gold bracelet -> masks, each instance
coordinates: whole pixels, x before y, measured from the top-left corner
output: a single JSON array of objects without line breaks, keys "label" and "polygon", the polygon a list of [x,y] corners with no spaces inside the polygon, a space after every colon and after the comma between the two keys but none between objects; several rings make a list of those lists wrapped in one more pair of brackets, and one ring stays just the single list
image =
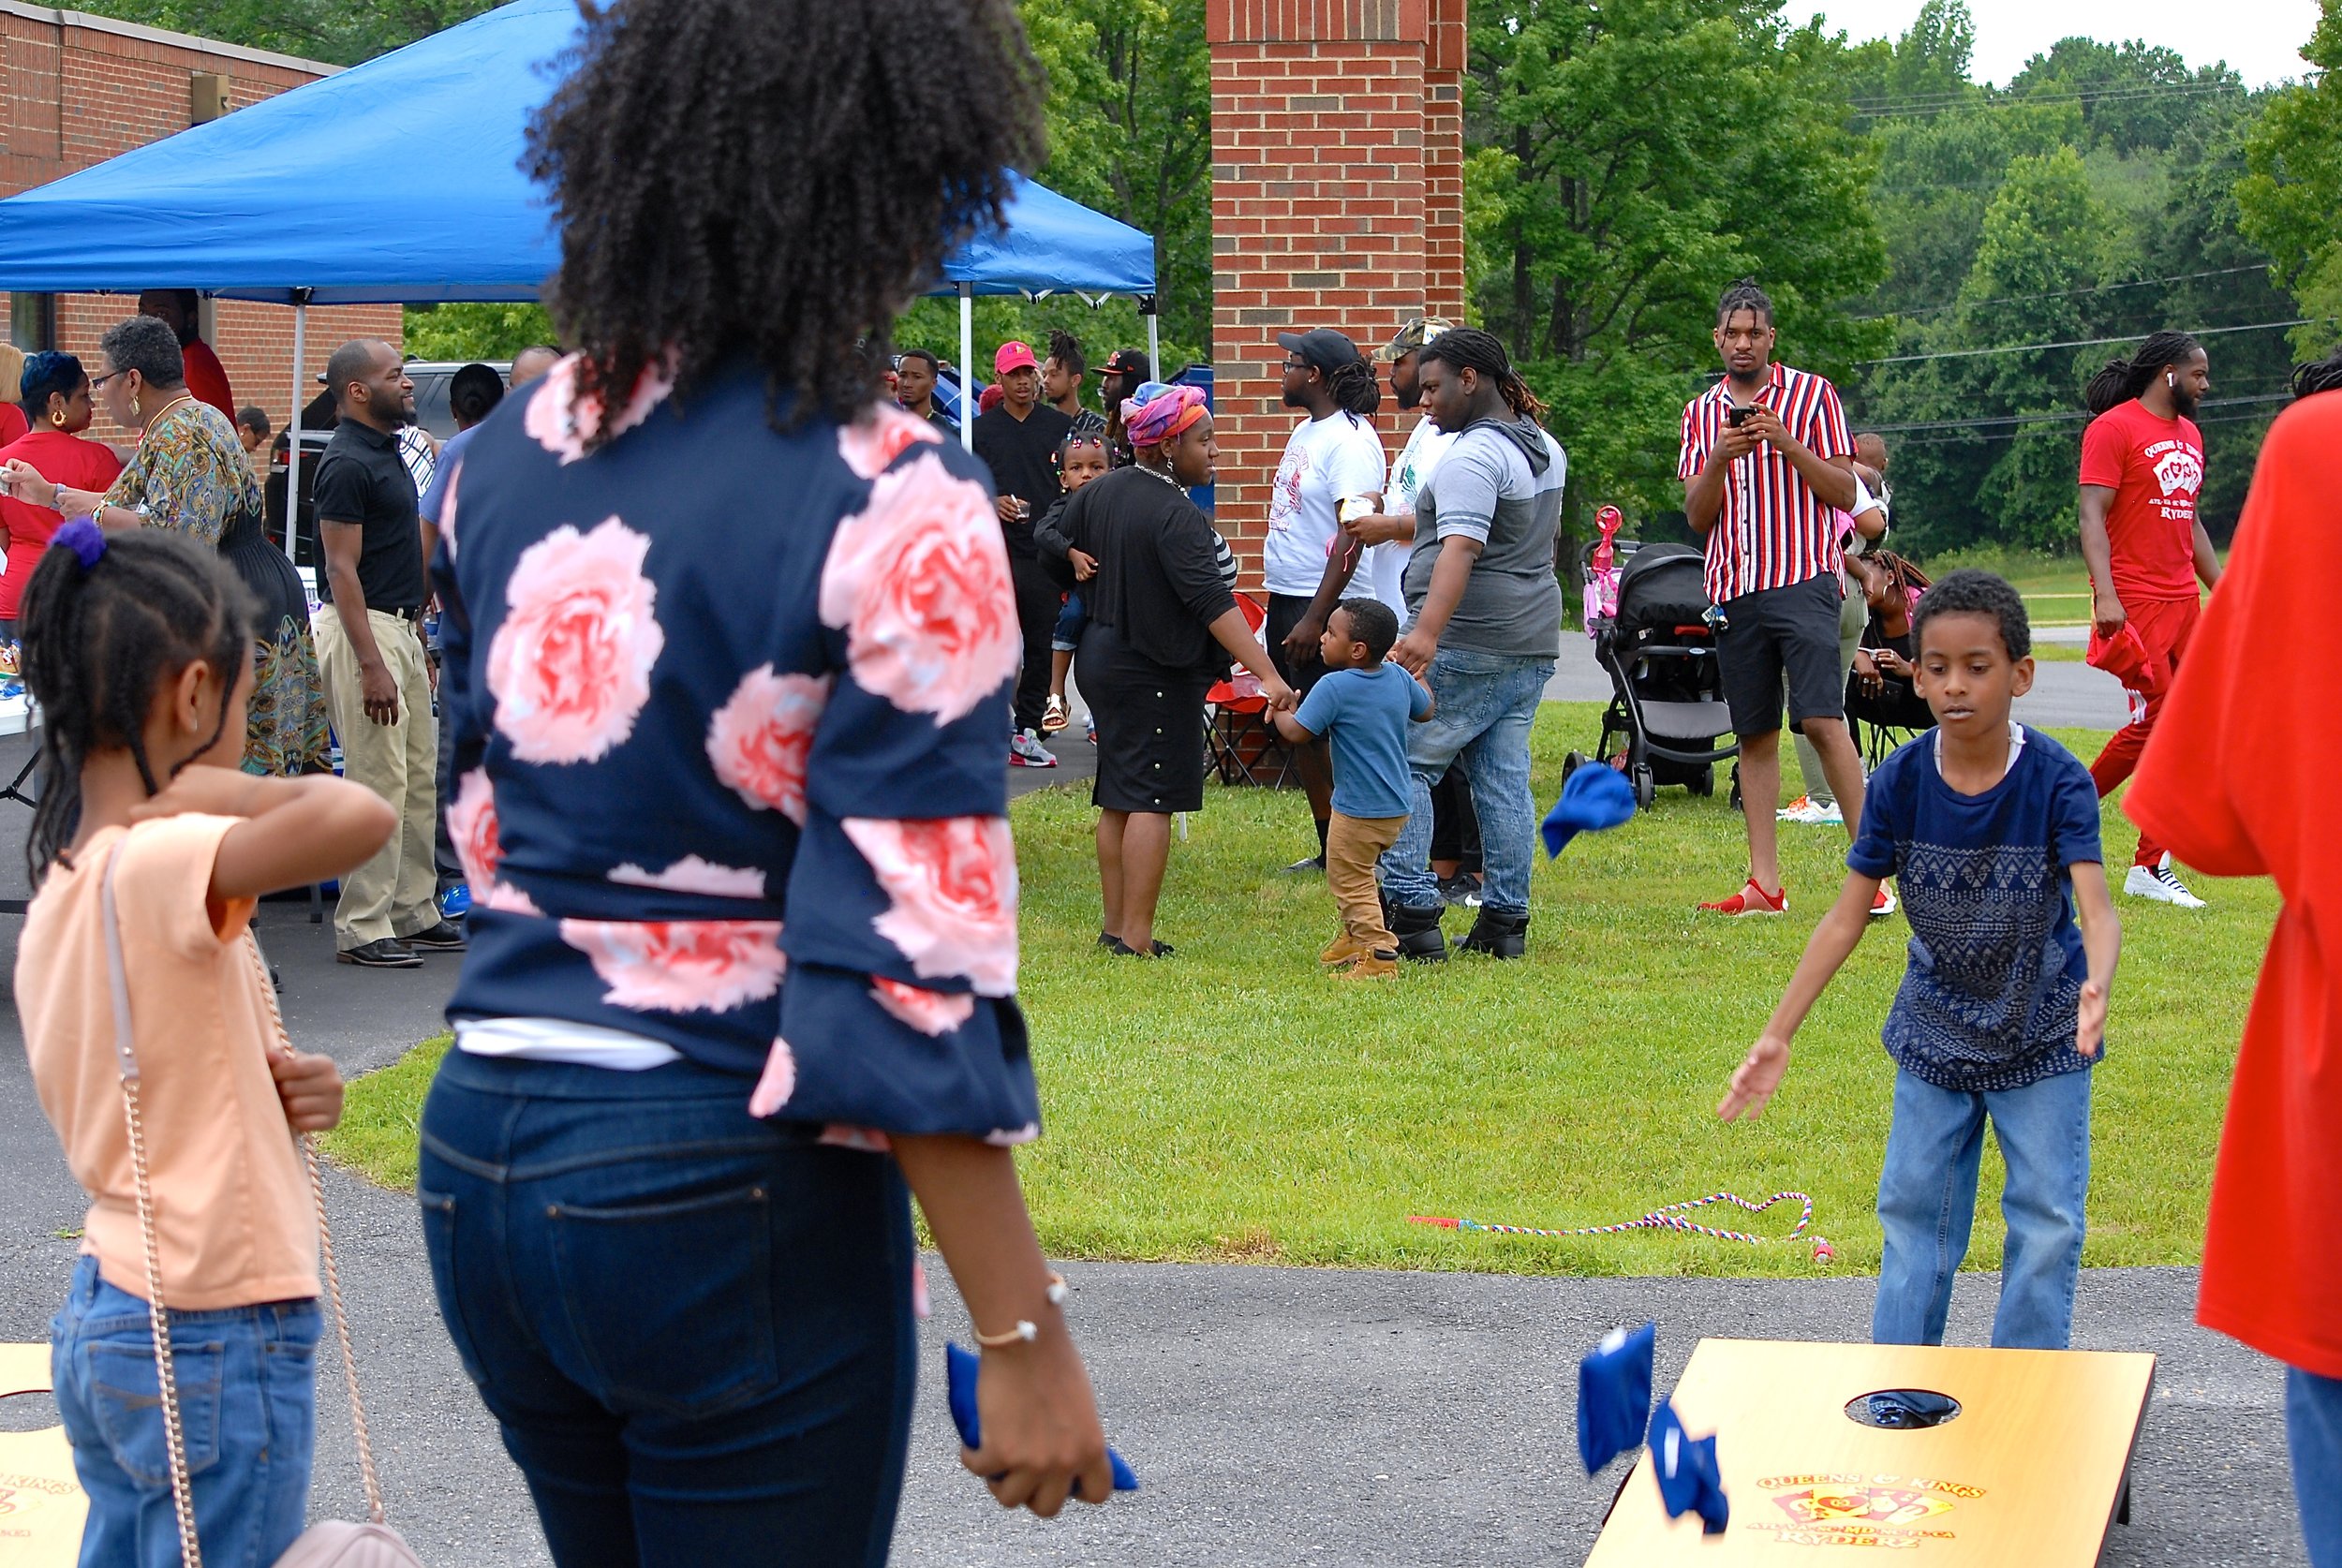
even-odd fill
[{"label": "gold bracelet", "polygon": [[[1021,1342],[1029,1343],[1038,1339],[1039,1326],[1032,1321],[1019,1319],[1013,1330],[988,1335],[971,1327],[972,1336],[979,1346],[987,1349],[1002,1348]],[[1053,1306],[1061,1307],[1068,1294],[1068,1288],[1061,1275],[1052,1271],[1047,1276],[1049,1282],[1045,1294],[1046,1300]]]}]

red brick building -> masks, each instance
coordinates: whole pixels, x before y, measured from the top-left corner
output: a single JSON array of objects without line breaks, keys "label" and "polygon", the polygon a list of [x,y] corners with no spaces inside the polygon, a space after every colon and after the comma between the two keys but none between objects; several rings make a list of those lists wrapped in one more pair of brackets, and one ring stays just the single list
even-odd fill
[{"label": "red brick building", "polygon": [[[72,11],[0,0],[0,198],[14,194],[335,71],[336,67]],[[292,310],[286,306],[223,301],[205,303],[204,333],[223,361],[239,405],[259,404],[280,429],[289,415],[292,389]],[[135,309],[135,299],[119,295],[16,295],[9,296],[9,340],[27,350],[60,347],[94,363],[98,334]],[[312,377],[340,342],[357,335],[400,340],[402,318],[396,305],[313,307],[306,338]],[[199,288],[211,280],[189,275],[184,285]]]},{"label": "red brick building", "polygon": [[[1270,480],[1298,414],[1281,406],[1279,331],[1332,326],[1371,351],[1408,317],[1427,313],[1461,320],[1464,302],[1461,78],[1465,63],[1465,0],[1208,0],[1212,89],[1215,411],[1221,454],[1217,520],[1255,582]],[[1380,422],[1394,454],[1405,422],[1386,396]]]}]

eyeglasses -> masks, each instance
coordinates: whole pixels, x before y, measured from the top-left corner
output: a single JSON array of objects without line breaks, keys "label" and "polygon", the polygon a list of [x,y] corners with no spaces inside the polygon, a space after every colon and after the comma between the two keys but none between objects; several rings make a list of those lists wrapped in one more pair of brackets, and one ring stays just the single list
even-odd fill
[{"label": "eyeglasses", "polygon": [[1308,361],[1291,357],[1286,357],[1282,362],[1284,369],[1306,371],[1312,368],[1312,362]]},{"label": "eyeglasses", "polygon": [[90,378],[87,386],[93,393],[108,381],[126,372],[117,369]]}]

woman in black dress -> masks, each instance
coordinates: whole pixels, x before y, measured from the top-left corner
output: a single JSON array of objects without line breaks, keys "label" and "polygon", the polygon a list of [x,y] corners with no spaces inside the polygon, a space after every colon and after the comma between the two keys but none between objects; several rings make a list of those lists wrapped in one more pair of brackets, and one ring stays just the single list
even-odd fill
[{"label": "woman in black dress", "polygon": [[1232,658],[1259,678],[1273,708],[1291,708],[1297,701],[1253,634],[1217,565],[1218,537],[1185,490],[1213,481],[1217,453],[1211,419],[1199,390],[1178,386],[1122,413],[1137,461],[1085,486],[1066,506],[1060,526],[1074,547],[1098,559],[1098,570],[1083,589],[1090,618],[1077,653],[1086,694],[1097,721],[1099,752],[1092,803],[1101,808],[1097,844],[1104,909],[1100,943],[1118,954],[1170,956],[1172,948],[1153,939],[1154,915],[1167,860],[1172,814],[1201,809],[1204,774],[1204,696]]}]

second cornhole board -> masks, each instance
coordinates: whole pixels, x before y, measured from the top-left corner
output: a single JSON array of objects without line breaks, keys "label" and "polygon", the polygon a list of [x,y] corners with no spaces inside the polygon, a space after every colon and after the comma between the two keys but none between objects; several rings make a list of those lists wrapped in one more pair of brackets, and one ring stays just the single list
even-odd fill
[{"label": "second cornhole board", "polygon": [[[71,1568],[78,1561],[88,1504],[75,1475],[70,1448],[61,1426],[27,1432],[0,1432],[0,1562],[10,1568]],[[46,1345],[0,1344],[0,1398],[48,1392],[51,1387],[50,1348]]]},{"label": "second cornhole board", "polygon": [[[1668,1518],[1646,1450],[1624,1484],[1588,1561],[1588,1568],[1646,1568],[1665,1564],[1789,1564],[1807,1560],[1839,1561],[1845,1547],[1893,1549],[1899,1561],[1945,1568],[2079,1568],[2097,1561],[2110,1526],[2126,1502],[2126,1475],[2153,1383],[2153,1354],[1805,1343],[1708,1339],[1698,1343],[1673,1394],[1684,1428],[1696,1438],[1712,1432],[1732,1517],[1725,1534],[1704,1537],[1697,1515]],[[1845,1407],[1864,1395],[1901,1388],[1934,1391],[1960,1401],[1958,1418],[1934,1427],[1887,1430],[1850,1420]]]}]

